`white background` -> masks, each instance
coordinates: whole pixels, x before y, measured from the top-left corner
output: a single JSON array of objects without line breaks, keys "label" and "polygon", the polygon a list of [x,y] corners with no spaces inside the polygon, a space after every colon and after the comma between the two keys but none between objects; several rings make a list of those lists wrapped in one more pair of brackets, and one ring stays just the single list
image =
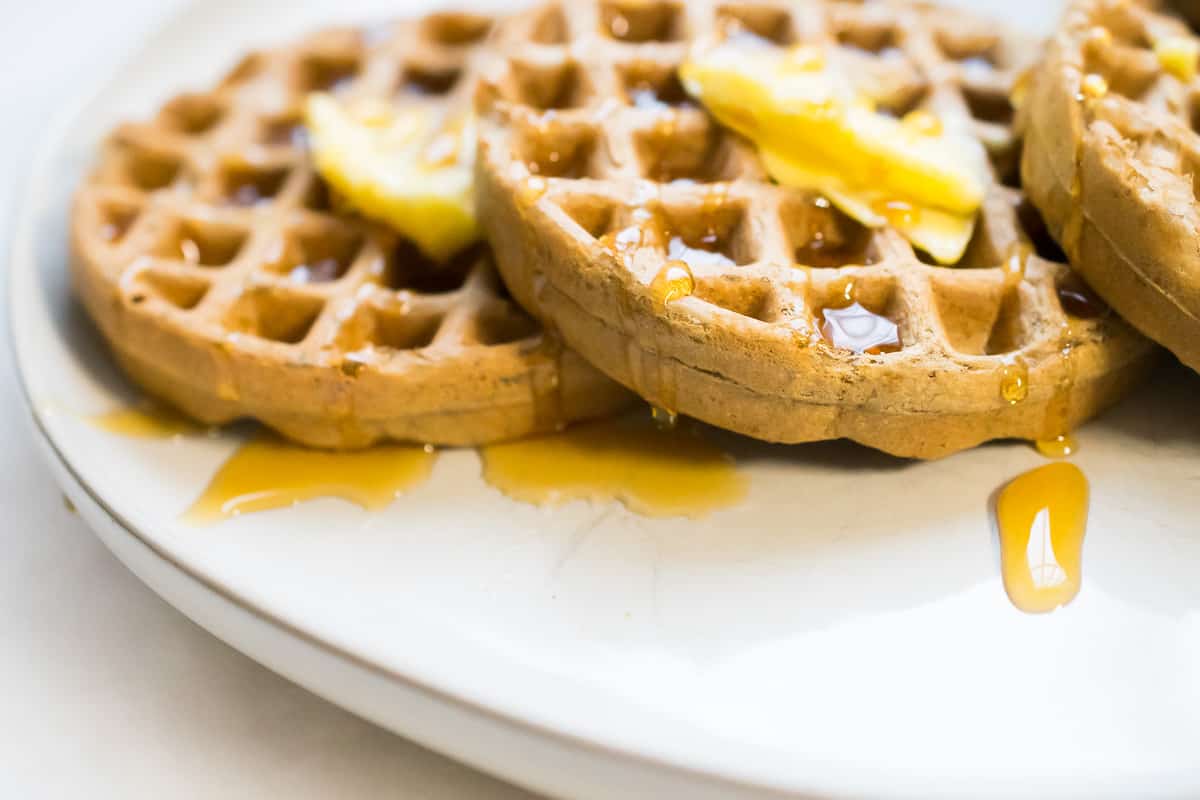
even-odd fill
[{"label": "white background", "polygon": [[[64,505],[26,430],[12,371],[5,300],[0,306],[4,342],[0,362],[0,696],[0,797],[439,798],[516,798],[528,796],[365,723],[265,670],[199,629],[137,581]],[[81,78],[106,67],[134,41],[181,4],[178,0],[87,0],[0,1],[0,263],[7,265],[9,227],[30,154],[47,123]]]}]

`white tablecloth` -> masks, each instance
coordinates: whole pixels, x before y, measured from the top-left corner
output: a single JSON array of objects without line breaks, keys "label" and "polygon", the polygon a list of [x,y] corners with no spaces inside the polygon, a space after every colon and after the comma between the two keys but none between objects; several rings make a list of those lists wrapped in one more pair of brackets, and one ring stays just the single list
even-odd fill
[{"label": "white tablecloth", "polygon": [[[4,341],[0,353],[0,669],[0,797],[135,798],[519,798],[527,795],[382,731],[292,685],[214,639],[164,603],[119,564],[65,505],[25,428],[7,340],[7,313],[0,310]],[[105,66],[179,4],[178,0],[37,0],[31,3],[0,0],[0,236],[5,267],[12,209],[20,200],[25,170],[41,129],[72,90],[73,78]]]}]

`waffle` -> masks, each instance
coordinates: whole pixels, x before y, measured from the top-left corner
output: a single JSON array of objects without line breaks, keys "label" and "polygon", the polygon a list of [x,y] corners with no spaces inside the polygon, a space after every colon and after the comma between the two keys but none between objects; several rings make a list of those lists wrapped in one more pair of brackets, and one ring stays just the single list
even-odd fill
[{"label": "waffle", "polygon": [[[765,440],[789,443],[846,438],[898,455],[932,459],[1001,436],[1034,439],[1060,436],[1119,398],[1143,373],[1153,346],[1087,298],[1015,186],[1018,145],[1012,130],[1009,92],[1032,47],[988,21],[944,9],[893,2],[671,2],[667,0],[570,0],[543,7],[506,31],[502,62],[490,67],[476,99],[482,118],[477,188],[481,217],[513,296],[550,324],[589,361],[660,408]],[[977,135],[991,157],[992,174],[975,238],[956,269],[931,266],[894,229],[864,229],[818,195],[770,183],[752,147],[688,102],[676,72],[693,43],[735,35],[749,34],[780,44],[823,43],[858,85],[868,82],[883,108],[899,115],[923,107]],[[895,322],[900,346],[843,350],[825,341],[829,314],[854,302]],[[710,251],[690,260],[692,280],[671,271],[674,255]]]},{"label": "waffle", "polygon": [[1200,79],[1166,70],[1154,49],[1155,43],[1175,36],[1196,43],[1184,23],[1164,13],[1156,2],[1077,2],[1070,6],[1033,81],[1020,118],[1028,138],[1022,169],[1030,200],[1040,208],[1051,232],[1095,290],[1143,333],[1167,347],[1192,368],[1200,370],[1200,256],[1195,246],[1200,228],[1200,207],[1196,199],[1195,176],[1200,175],[1200,136],[1193,130],[1200,107]]},{"label": "waffle", "polygon": [[477,444],[550,430],[570,421],[606,414],[627,403],[628,394],[553,340],[507,296],[486,250],[478,249],[441,266],[425,260],[411,243],[338,208],[311,165],[301,121],[304,97],[311,90],[441,105],[470,102],[472,67],[494,21],[485,17],[449,13],[367,31],[328,29],[293,45],[249,55],[212,91],[182,96],[166,104],[151,122],[123,125],[108,139],[92,177],[78,191],[72,215],[73,271],[77,292],[127,373],[141,386],[207,424],[251,417],[306,445],[337,448],[363,447],[383,438],[452,445]]}]

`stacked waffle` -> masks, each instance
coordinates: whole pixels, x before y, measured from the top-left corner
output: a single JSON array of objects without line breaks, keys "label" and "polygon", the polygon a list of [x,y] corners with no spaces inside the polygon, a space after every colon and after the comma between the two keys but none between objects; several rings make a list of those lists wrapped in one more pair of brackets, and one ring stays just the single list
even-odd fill
[{"label": "stacked waffle", "polygon": [[[250,56],[213,91],[171,101],[151,123],[121,127],[110,140],[92,177],[79,193],[73,220],[76,288],[127,372],[150,391],[210,424],[250,416],[308,445],[356,448],[383,439],[473,445],[559,427],[626,407],[632,391],[672,418],[678,412],[733,431],[779,443],[848,438],[898,455],[934,458],[995,438],[1053,439],[1124,396],[1148,371],[1155,349],[1120,314],[1188,359],[1181,320],[1197,319],[1177,241],[1193,217],[1190,125],[1195,54],[1184,26],[1151,6],[1099,1],[1077,4],[1041,65],[1039,45],[965,13],[894,1],[562,0],[501,20],[445,13],[372,31],[329,31],[285,48]],[[931,256],[909,206],[865,215],[824,185],[781,179],[749,122],[744,126],[713,110],[681,74],[696,54],[724,43],[744,44],[759,53],[820,53],[822,79],[870,93],[871,108],[863,114],[932,121],[980,152],[977,208],[971,207],[967,242],[951,258]],[[302,109],[312,92],[399,108],[429,106],[477,113],[474,209],[487,243],[435,255],[403,220],[375,213],[320,169],[304,131]],[[1180,78],[1179,53],[1192,52],[1192,71]],[[1091,295],[1085,279],[1121,314]],[[1146,249],[1137,236],[1165,237]]]}]

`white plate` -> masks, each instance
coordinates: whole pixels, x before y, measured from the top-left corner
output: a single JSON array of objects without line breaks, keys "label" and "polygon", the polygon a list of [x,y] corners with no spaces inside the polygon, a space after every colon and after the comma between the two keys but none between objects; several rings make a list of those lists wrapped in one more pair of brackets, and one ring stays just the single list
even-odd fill
[{"label": "white plate", "polygon": [[324,20],[395,12],[395,2],[203,3],[176,20],[48,138],[23,207],[11,267],[12,318],[17,355],[34,425],[63,487],[112,549],[165,598],[234,646],[331,700],[446,753],[536,789],[577,796],[677,793],[685,797],[807,795],[1103,797],[1200,796],[1200,441],[1200,378],[1176,368],[1081,433],[1079,463],[1093,483],[1092,518],[1085,549],[1084,588],[1072,606],[1046,617],[1028,617],[1010,607],[998,576],[998,553],[986,510],[990,494],[1012,475],[1045,462],[1027,445],[992,445],[933,464],[907,464],[840,443],[786,449],[746,446],[742,463],[752,483],[748,501],[700,522],[648,521],[617,507],[576,504],[549,512],[513,503],[482,483],[474,451],[444,454],[430,481],[375,515],[331,499],[196,530],[177,519],[236,444],[236,435],[172,441],[129,440],[96,430],[85,418],[131,398],[69,293],[65,271],[67,202],[99,134],[120,119],[145,114],[176,88],[207,85],[249,42],[284,38]]}]

